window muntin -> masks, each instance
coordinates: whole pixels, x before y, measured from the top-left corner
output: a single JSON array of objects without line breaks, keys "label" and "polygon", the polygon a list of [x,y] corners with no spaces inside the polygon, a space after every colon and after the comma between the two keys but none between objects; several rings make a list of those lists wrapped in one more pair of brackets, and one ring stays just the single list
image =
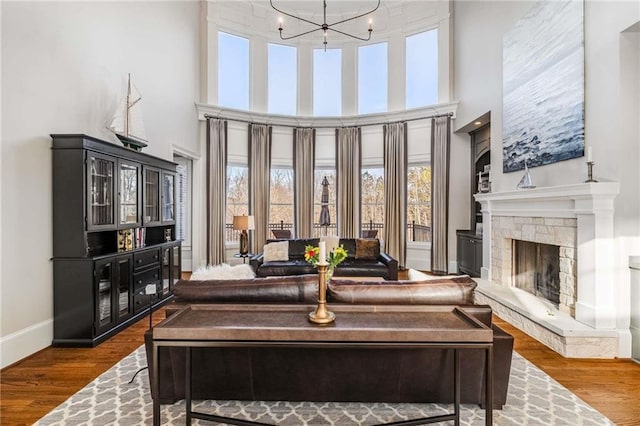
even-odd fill
[{"label": "window muntin", "polygon": [[270,194],[269,217],[269,229],[292,229],[294,221],[294,214],[293,203],[294,199],[293,188],[293,170],[284,168],[272,168],[270,172]]},{"label": "window muntin", "polygon": [[226,222],[226,242],[239,241],[239,233],[233,230],[233,216],[248,215],[248,167],[245,165],[227,165],[227,183],[226,198],[227,202],[225,224]]},{"label": "window muntin", "polygon": [[297,111],[297,49],[294,47],[269,43],[268,48],[268,112],[273,114],[292,115],[296,115]]},{"label": "window muntin", "polygon": [[379,229],[379,235],[384,227],[384,167],[370,167],[368,168],[362,168],[361,179],[361,210],[362,230]]},{"label": "window muntin", "polygon": [[342,113],[342,49],[314,49],[313,54],[313,115],[318,116],[340,116]]},{"label": "window muntin", "polygon": [[248,39],[223,32],[218,32],[218,105],[228,107],[245,110],[249,110],[250,103],[249,100],[249,81],[250,45]]},{"label": "window muntin", "polygon": [[[337,219],[336,206],[336,169],[323,168],[314,170],[314,203],[313,224],[312,237],[319,237],[323,235],[336,235],[336,231],[337,227],[336,223]],[[321,227],[319,222],[321,209],[322,205],[321,201],[322,191],[322,181],[326,175],[329,184],[328,188],[329,200],[328,205],[330,216],[330,225],[327,227]]]},{"label": "window muntin", "polygon": [[431,241],[431,168],[427,163],[422,165],[412,165],[408,167],[407,182],[407,241],[426,242]]},{"label": "window muntin", "polygon": [[364,114],[386,112],[388,105],[388,65],[387,42],[358,47],[358,114]]},{"label": "window muntin", "polygon": [[406,109],[421,107],[428,105],[436,104],[438,100],[438,29],[431,30],[406,37]]}]

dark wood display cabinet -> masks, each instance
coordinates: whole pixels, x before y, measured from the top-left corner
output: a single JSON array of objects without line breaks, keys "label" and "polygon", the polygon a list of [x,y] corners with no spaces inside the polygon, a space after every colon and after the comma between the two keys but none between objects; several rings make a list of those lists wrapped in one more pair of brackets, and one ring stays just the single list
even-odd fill
[{"label": "dark wood display cabinet", "polygon": [[483,257],[482,236],[480,235],[476,235],[475,232],[468,230],[457,230],[457,247],[458,273],[462,274],[466,274],[472,277],[480,277]]},{"label": "dark wood display cabinet", "polygon": [[171,299],[173,286],[180,278],[181,264],[180,241],[175,240],[175,163],[135,151],[84,134],[53,134],[53,259],[54,281],[54,346],[94,346],[148,313],[149,307],[154,309]]}]

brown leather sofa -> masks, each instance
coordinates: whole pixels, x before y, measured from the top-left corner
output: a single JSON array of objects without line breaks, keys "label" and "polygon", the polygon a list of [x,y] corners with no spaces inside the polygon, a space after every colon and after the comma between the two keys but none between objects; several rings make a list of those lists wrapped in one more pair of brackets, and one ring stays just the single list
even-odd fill
[{"label": "brown leather sofa", "polygon": [[[333,276],[340,277],[356,276],[361,277],[381,277],[388,280],[396,280],[398,276],[398,262],[386,253],[380,251],[380,242],[376,239],[369,239],[341,238],[339,242],[347,252],[347,258],[337,266]],[[250,259],[250,264],[258,277],[313,274],[317,273],[316,269],[304,259],[305,248],[309,245],[318,246],[320,240],[316,238],[309,239],[288,239],[288,260],[282,260],[265,262],[262,253],[256,255]],[[361,250],[365,245],[369,247],[369,251]],[[268,240],[268,243],[273,242],[281,240]]]},{"label": "brown leather sofa", "polygon": [[[451,350],[435,349],[339,349],[213,348],[193,349],[193,372],[192,390],[194,399],[320,401],[413,402],[453,403],[453,356]],[[494,330],[494,408],[498,409],[505,405],[514,339],[491,322],[491,307],[473,304],[475,282],[464,275],[456,278],[421,282],[391,281],[366,283],[334,279],[328,283],[327,303],[380,304],[459,305]],[[167,315],[193,303],[300,303],[315,305],[317,296],[317,275],[306,275],[246,280],[220,281],[181,281],[174,287],[175,300],[168,305]],[[184,348],[161,348],[159,355],[161,380],[160,403],[172,403],[184,397]],[[461,351],[461,399],[463,403],[484,404],[485,355],[483,349]],[[145,335],[148,362],[151,366],[151,331]],[[156,390],[152,388],[152,395],[156,398]]]}]

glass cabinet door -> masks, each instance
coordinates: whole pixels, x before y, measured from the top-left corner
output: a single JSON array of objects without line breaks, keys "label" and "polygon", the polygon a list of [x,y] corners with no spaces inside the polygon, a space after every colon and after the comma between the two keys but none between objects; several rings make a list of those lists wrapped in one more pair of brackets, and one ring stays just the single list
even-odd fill
[{"label": "glass cabinet door", "polygon": [[171,272],[172,272],[171,265],[172,258],[171,257],[172,254],[171,247],[164,247],[162,250],[162,262],[161,266],[162,286],[162,298],[166,297],[170,294],[172,277]]},{"label": "glass cabinet door", "polygon": [[87,168],[88,176],[88,200],[87,225],[89,229],[100,229],[111,228],[115,226],[114,190],[115,162],[113,158],[96,154],[88,154]]},{"label": "glass cabinet door", "polygon": [[144,190],[144,224],[155,223],[160,223],[160,171],[155,169],[145,168],[144,175],[144,181],[145,185]]},{"label": "glass cabinet door", "polygon": [[119,225],[140,225],[139,210],[139,188],[138,186],[140,166],[138,164],[121,161],[118,162],[119,173],[119,189],[118,193],[119,209]]},{"label": "glass cabinet door", "polygon": [[172,246],[172,277],[171,290],[173,287],[181,278],[181,249],[180,245]]},{"label": "glass cabinet door", "polygon": [[175,222],[175,174],[163,172],[162,175],[162,222]]},{"label": "glass cabinet door", "polygon": [[95,315],[96,321],[96,329],[98,333],[102,328],[107,328],[113,321],[112,297],[113,293],[113,262],[110,260],[96,263],[96,281],[95,285],[96,305],[95,303],[96,309]]},{"label": "glass cabinet door", "polygon": [[118,319],[121,320],[129,317],[132,312],[132,299],[131,295],[132,283],[132,256],[119,257],[117,261],[118,267],[118,286],[117,293],[118,299],[117,303],[118,315]]}]

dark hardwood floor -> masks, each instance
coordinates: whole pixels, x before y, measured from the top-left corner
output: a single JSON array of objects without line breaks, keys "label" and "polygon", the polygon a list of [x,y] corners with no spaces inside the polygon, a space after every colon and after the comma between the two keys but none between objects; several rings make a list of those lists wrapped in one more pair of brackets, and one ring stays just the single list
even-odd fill
[{"label": "dark hardwood floor", "polygon": [[[30,425],[36,421],[112,366],[143,343],[143,335],[150,325],[146,317],[95,348],[47,348],[1,371],[0,384],[0,425]],[[496,323],[515,337],[515,350],[606,416],[619,425],[640,425],[640,365],[628,360],[586,360],[566,359],[500,319],[496,318]],[[153,314],[154,324],[164,319],[164,308]]]}]

